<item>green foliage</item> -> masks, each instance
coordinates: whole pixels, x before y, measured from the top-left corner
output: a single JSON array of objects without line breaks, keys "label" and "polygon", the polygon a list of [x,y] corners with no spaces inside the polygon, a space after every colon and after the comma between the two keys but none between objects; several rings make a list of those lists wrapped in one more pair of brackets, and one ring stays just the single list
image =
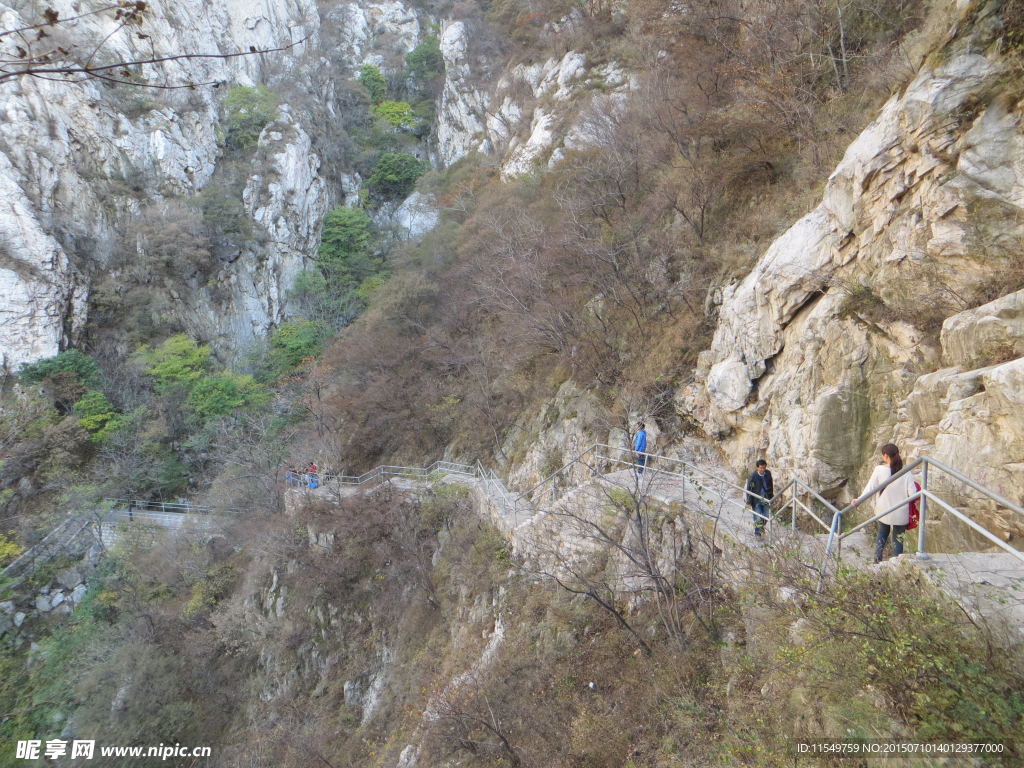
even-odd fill
[{"label": "green foliage", "polygon": [[443,82],[444,64],[438,36],[430,35],[406,56],[406,77],[410,93],[416,96],[411,108],[413,121],[409,129],[416,135],[421,138],[429,131],[435,116],[435,101]]},{"label": "green foliage", "polygon": [[187,466],[161,441],[168,437],[180,442],[189,428],[192,441],[183,443],[203,453],[203,441],[210,438],[202,430],[212,419],[228,415],[237,409],[254,407],[269,401],[270,393],[250,376],[213,368],[210,348],[180,333],[168,339],[156,349],[142,351],[141,357],[146,364],[146,372],[156,379],[156,388],[161,397],[161,410],[165,417],[162,429],[155,434],[156,441],[144,441],[147,451],[153,453],[150,460],[161,483],[177,483],[187,472]]},{"label": "green foliage", "polygon": [[372,243],[371,222],[364,210],[340,206],[329,211],[325,217],[319,254],[321,258],[335,258],[368,251]]},{"label": "green foliage", "polygon": [[416,122],[412,130],[413,135],[419,138],[423,138],[430,130],[436,116],[435,101],[431,98],[425,98],[419,100],[412,105],[413,115]]},{"label": "green foliage", "polygon": [[224,189],[214,186],[203,190],[193,201],[201,211],[203,220],[211,235],[232,237],[237,240],[247,240],[252,237],[252,225],[240,198]]},{"label": "green foliage", "polygon": [[204,423],[212,418],[228,415],[237,409],[265,403],[269,397],[269,392],[260,386],[252,376],[226,371],[222,373],[203,376],[192,384],[186,401],[195,418]]},{"label": "green foliage", "polygon": [[896,713],[914,727],[916,736],[923,739],[1014,743],[1024,724],[1024,686],[1018,653],[995,652],[990,643],[947,601],[908,587],[905,577],[880,578],[874,575],[850,571],[841,573],[831,590],[816,598],[809,613],[814,628],[804,642],[788,650],[808,666],[819,669],[826,679],[851,679],[854,688],[875,688],[884,693]]},{"label": "green foliage", "polygon": [[367,181],[367,186],[373,193],[388,199],[394,199],[406,196],[411,192],[416,182],[425,171],[424,165],[414,156],[406,153],[384,153],[379,159]]},{"label": "green foliage", "polygon": [[385,79],[379,68],[373,65],[363,65],[357,80],[367,90],[372,104],[378,104],[384,100],[387,94],[387,84]]},{"label": "green foliage", "polygon": [[359,309],[351,291],[333,291],[321,270],[303,270],[296,278],[295,283],[287,296],[302,315],[316,325],[321,334],[325,335],[344,326],[355,317]]},{"label": "green foliage", "polygon": [[224,141],[226,147],[233,150],[244,150],[256,146],[260,134],[264,127],[276,117],[279,103],[278,97],[263,85],[253,87],[238,86],[231,89],[224,101],[226,113],[226,133]]},{"label": "green foliage", "polygon": [[70,349],[49,358],[32,363],[23,364],[19,372],[20,379],[25,383],[36,384],[59,373],[70,373],[81,383],[88,386],[94,386],[99,383],[100,373],[99,367],[93,359],[78,350]]},{"label": "green foliage", "polygon": [[371,249],[373,245],[372,224],[364,210],[341,206],[331,210],[325,217],[317,263],[325,278],[330,291],[337,296],[354,289],[367,277],[375,273],[380,268],[380,261],[373,256]]},{"label": "green foliage", "polygon": [[436,82],[444,72],[444,62],[440,47],[439,38],[435,35],[430,35],[406,56],[406,72],[413,88],[419,91],[436,90]]},{"label": "green foliage", "polygon": [[205,613],[227,594],[234,577],[234,569],[229,565],[224,564],[211,569],[201,578],[193,584],[190,597],[182,610],[182,616],[186,619],[193,619]]},{"label": "green foliage", "polygon": [[143,351],[143,358],[148,365],[146,372],[155,378],[160,386],[179,384],[191,385],[204,375],[209,365],[211,354],[210,348],[197,342],[184,334],[179,334],[169,338],[155,350]]},{"label": "green foliage", "polygon": [[354,294],[358,299],[364,303],[368,302],[372,296],[379,292],[386,282],[387,278],[386,274],[375,274],[365,278],[356,289]]},{"label": "green foliage", "polygon": [[371,111],[375,116],[384,120],[390,125],[400,129],[409,130],[416,126],[416,117],[410,104],[404,101],[384,101],[371,107]]},{"label": "green foliage", "polygon": [[303,269],[296,277],[295,281],[289,294],[289,299],[301,299],[308,295],[323,293],[326,289],[326,280],[321,272],[317,270]]},{"label": "green foliage", "polygon": [[319,352],[321,335],[316,325],[304,317],[281,324],[271,335],[271,357],[277,367],[284,368],[294,367],[304,360],[315,355]]},{"label": "green foliage", "polygon": [[88,392],[74,404],[73,409],[78,418],[78,424],[88,431],[95,442],[103,442],[107,440],[125,424],[121,415],[102,392],[95,390]]},{"label": "green foliage", "polygon": [[192,468],[183,457],[170,447],[165,445],[150,445],[145,454],[150,463],[151,480],[153,487],[166,494],[174,495],[183,493],[188,487]]},{"label": "green foliage", "polygon": [[23,549],[17,542],[12,540],[0,532],[0,567],[5,566],[16,558],[22,553]]}]

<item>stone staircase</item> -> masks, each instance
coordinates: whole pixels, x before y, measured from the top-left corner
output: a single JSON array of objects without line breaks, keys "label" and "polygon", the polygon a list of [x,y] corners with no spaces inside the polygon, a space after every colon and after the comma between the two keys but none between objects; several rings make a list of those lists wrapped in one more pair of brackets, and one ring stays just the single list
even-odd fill
[{"label": "stone staircase", "polygon": [[[587,556],[598,544],[588,520],[601,520],[608,530],[621,530],[608,516],[616,504],[615,496],[652,502],[703,526],[705,533],[713,535],[712,545],[722,551],[720,563],[727,579],[741,583],[747,576],[749,554],[764,550],[797,558],[806,568],[817,570],[830,560],[828,531],[805,532],[790,524],[788,517],[771,521],[763,538],[754,536],[753,518],[742,489],[725,480],[730,473],[727,467],[708,465],[679,472],[650,467],[641,475],[630,464],[602,455],[582,472],[577,465],[574,475],[561,470],[530,491],[517,495],[510,493],[497,475],[478,466],[473,476],[462,472],[389,478],[387,485],[408,492],[436,482],[456,482],[470,487],[477,510],[492,521],[518,553],[549,565],[556,550],[563,562]],[[876,566],[873,562],[873,529],[867,528],[839,540],[833,552],[844,566],[863,570],[899,567],[912,570],[958,601],[972,616],[1004,619],[1024,635],[1024,564],[1012,554],[999,552],[930,553],[928,559],[918,559],[912,552]],[[344,498],[367,490],[357,485],[344,488],[292,491],[310,498]],[[564,484],[555,491],[553,478],[560,478]]]}]

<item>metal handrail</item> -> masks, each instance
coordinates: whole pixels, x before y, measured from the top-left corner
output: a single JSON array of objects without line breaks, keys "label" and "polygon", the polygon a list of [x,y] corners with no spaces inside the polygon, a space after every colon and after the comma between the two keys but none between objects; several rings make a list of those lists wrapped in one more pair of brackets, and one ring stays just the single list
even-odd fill
[{"label": "metal handrail", "polygon": [[[1024,508],[1012,502],[942,462],[931,457],[923,456],[908,464],[877,487],[855,499],[845,508],[836,512],[833,519],[820,571],[819,589],[821,589],[833,549],[833,545],[912,501],[920,500],[920,517],[918,525],[918,550],[915,557],[924,560],[929,558],[926,548],[927,515],[928,501],[934,502],[981,535],[1024,563],[1024,554],[1000,539],[975,521],[936,495],[928,488],[929,478],[929,468],[940,470],[998,504],[1024,517]],[[880,493],[893,483],[914,471],[918,466],[922,469],[920,490],[895,504],[885,511],[877,514],[846,532],[840,533],[843,516],[873,496]]]},{"label": "metal handrail", "polygon": [[536,489],[552,481],[558,476],[572,467],[582,462],[584,456],[594,451],[598,444],[594,444],[578,454],[568,462],[554,472],[550,474],[535,485],[529,489],[523,492],[517,497],[517,501],[531,497]]},{"label": "metal handrail", "polygon": [[[634,467],[638,469],[694,480],[679,473],[651,466],[652,458],[684,466],[696,473],[743,494],[743,498],[754,497],[772,506],[788,492],[792,496],[775,514],[768,517],[769,522],[787,507],[792,509],[791,523],[795,532],[798,507],[829,534],[825,559],[821,569],[822,579],[834,544],[898,508],[914,500],[920,500],[919,540],[917,558],[928,559],[926,551],[927,507],[930,499],[984,537],[1024,562],[1024,553],[1004,542],[982,526],[928,490],[928,468],[932,467],[943,472],[995,502],[1023,516],[1024,508],[940,461],[927,456],[919,458],[892,476],[884,483],[842,509],[838,508],[799,478],[794,478],[768,499],[686,460],[647,452],[637,452],[630,449],[601,443],[595,443],[574,457],[570,461],[518,496],[515,501],[531,498],[535,502],[553,489],[555,479],[592,454],[593,458]],[[918,467],[922,468],[923,487],[921,491],[902,501],[889,510],[873,517],[847,533],[840,533],[842,516]],[[797,496],[798,491],[811,496],[827,510],[832,512],[832,522],[828,524]],[[644,457],[645,464],[597,454],[599,447],[610,451]],[[715,491],[722,495],[723,500],[741,508],[747,507],[741,502],[727,498],[720,488]],[[537,490],[546,485],[551,486],[545,493],[535,496]],[[706,488],[702,483],[696,482],[699,487]],[[755,512],[756,517],[766,517]]]},{"label": "metal handrail", "polygon": [[[932,501],[990,541],[1024,562],[1024,555],[936,495],[928,487],[928,468],[934,467],[999,504],[1024,516],[1024,509],[938,460],[926,456],[913,461],[877,487],[840,509],[799,478],[793,478],[769,498],[749,491],[744,487],[686,460],[602,443],[594,443],[528,489],[516,495],[509,492],[500,476],[477,461],[474,465],[439,460],[425,468],[383,464],[358,476],[332,476],[325,481],[345,485],[361,485],[377,479],[379,488],[390,478],[424,478],[439,471],[445,474],[477,478],[500,497],[502,507],[518,521],[518,514],[525,500],[534,509],[538,501],[554,490],[556,479],[580,464],[596,474],[598,461],[620,464],[658,474],[682,478],[703,490],[710,490],[721,496],[723,502],[744,509],[749,498],[759,499],[772,507],[788,493],[790,497],[777,511],[766,516],[756,512],[752,513],[772,524],[777,516],[788,507],[792,510],[791,524],[795,533],[798,509],[829,533],[820,573],[823,581],[835,544],[911,501],[919,500],[921,510],[919,528],[918,558],[928,558],[925,550],[928,502]],[[919,467],[923,469],[923,486],[921,490],[846,532],[841,532],[843,516]],[[810,496],[832,514],[831,524],[826,523],[799,495]],[[652,465],[652,459],[687,468],[691,475]],[[644,463],[604,454],[600,450],[644,458]],[[692,475],[715,481],[719,487],[711,488]],[[738,500],[727,495],[729,489],[742,494]]]},{"label": "metal handrail", "polygon": [[[651,459],[657,459],[686,467],[696,474],[715,481],[742,494],[744,500],[750,496],[772,506],[788,491],[795,486],[812,496],[834,513],[837,509],[816,491],[798,479],[791,480],[770,498],[755,493],[689,461],[648,452],[637,452],[627,448],[601,443],[595,443],[579,453],[557,470],[553,472],[517,497],[517,502],[526,499],[535,504],[554,488],[554,480],[577,464],[584,464],[584,458],[600,449],[645,457],[644,469],[651,472],[678,477],[688,480],[703,489],[709,489],[706,485],[687,476],[652,465]],[[767,516],[751,510],[753,515],[772,523],[777,515],[782,513],[788,505],[793,511],[791,521],[794,531],[796,526],[796,510],[797,504],[825,531],[829,531],[829,526],[808,507],[797,499],[795,492],[791,499],[774,513]],[[594,458],[639,469],[641,465],[637,462],[596,454]],[[745,510],[746,504],[727,497],[721,487],[717,491],[723,501]],[[537,489],[546,485],[550,486],[544,493],[534,496]],[[594,465],[588,465],[592,472],[596,472]]]},{"label": "metal handrail", "polygon": [[[695,471],[743,493],[748,493],[745,488],[702,468],[697,465],[682,459],[644,452],[636,452],[629,449],[599,443],[592,447],[606,449],[639,456],[641,455],[649,459],[654,458],[686,466]],[[776,497],[769,498],[751,492],[751,495],[767,503]],[[638,466],[638,462],[626,462]]]},{"label": "metal handrail", "polygon": [[[446,474],[454,474],[472,477],[476,475],[476,471],[473,465],[459,463],[442,460],[438,460],[426,467],[412,467],[396,465],[380,465],[358,476],[346,475],[324,475],[323,484],[332,483],[343,485],[361,485],[374,479],[392,477],[425,477],[440,471]],[[303,478],[315,473],[295,471],[296,478]]]},{"label": "metal handrail", "polygon": [[[115,505],[122,504],[131,509],[177,513],[208,514],[214,509],[208,506],[197,505],[185,502],[163,502],[137,499],[115,498],[104,498],[103,501]],[[232,508],[224,511],[237,511]]]},{"label": "metal handrail", "polygon": [[[703,484],[689,475],[651,466],[649,462],[642,465],[637,462],[630,462],[620,459],[598,455],[597,457],[613,463],[625,464],[637,468],[642,467],[653,475],[655,474],[679,478],[691,483],[700,490],[709,490],[718,493],[723,503],[728,503],[746,511],[746,503],[727,497],[721,488],[713,489]],[[775,515],[771,514],[762,514],[751,507],[750,512],[754,517],[765,521],[768,532],[769,540],[773,536]],[[717,476],[679,459],[678,461],[692,467],[698,472],[717,479]],[[697,508],[694,512],[715,520],[719,515],[709,513]],[[766,497],[751,492],[752,496],[767,501]],[[724,481],[726,485],[735,488],[739,487]],[[781,492],[772,497],[773,500],[779,496]],[[791,481],[782,491],[791,486]]]},{"label": "metal handrail", "polygon": [[924,491],[917,491],[912,495],[892,505],[886,510],[863,522],[848,531],[838,535],[839,539],[844,539],[861,530],[871,523],[876,522],[902,507],[906,506],[910,503],[918,500],[923,497]]},{"label": "metal handrail", "polygon": [[947,511],[962,521],[978,533],[1020,560],[1024,563],[1024,554],[1012,547],[1002,540],[946,502],[929,491],[923,490],[919,492],[922,497],[940,505]]}]

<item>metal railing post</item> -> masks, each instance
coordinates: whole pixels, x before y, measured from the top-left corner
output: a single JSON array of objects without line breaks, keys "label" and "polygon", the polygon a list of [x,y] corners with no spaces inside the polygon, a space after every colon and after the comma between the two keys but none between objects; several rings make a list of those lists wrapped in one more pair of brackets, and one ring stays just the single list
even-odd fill
[{"label": "metal railing post", "polygon": [[[791,518],[789,524],[794,536],[798,533],[797,516],[801,510],[829,533],[818,588],[822,590],[830,559],[841,560],[843,540],[907,502],[901,502],[845,532],[841,532],[843,515],[921,466],[923,487],[914,497],[918,498],[920,513],[917,558],[928,559],[926,547],[930,489],[929,484],[930,465],[1019,515],[1024,516],[1024,508],[939,461],[928,457],[921,457],[891,476],[882,484],[840,510],[817,491],[796,478],[769,500],[753,494],[770,504],[780,503],[786,491],[790,491],[790,500],[775,513],[767,516],[769,541],[776,537],[776,519],[786,507],[790,508]],[[509,493],[500,477],[477,460],[475,466],[439,461],[425,468],[381,465],[357,477],[341,476],[336,481],[344,485],[385,484],[392,478],[427,477],[434,471],[480,478],[487,492],[500,494],[502,507],[518,525],[523,511],[537,510],[542,500],[558,501],[559,490],[572,491],[574,467],[579,464],[588,466],[591,476],[613,471],[615,464],[638,472],[637,454],[630,449],[596,442],[528,490],[515,494]],[[666,475],[683,478],[682,495],[692,488],[701,500],[706,492],[720,497],[723,509],[728,503],[746,513],[745,488],[683,459],[645,452],[642,456],[649,476]],[[933,494],[930,499],[941,508],[1016,557],[1024,562],[1024,553],[1007,544]],[[110,499],[111,504],[124,501],[129,508],[205,512],[211,510],[190,505]],[[832,524],[826,523],[800,496],[801,492],[810,503],[819,502],[823,514],[833,510]],[[662,469],[661,464],[683,467],[681,471]],[[555,488],[560,480],[569,484],[563,489]],[[706,485],[698,480],[698,476],[714,483]]]},{"label": "metal railing post", "polygon": [[833,517],[825,552],[822,563],[819,575],[819,581],[817,591],[820,593],[823,588],[825,575],[829,558],[831,555],[833,543],[837,533],[841,512],[836,512]]},{"label": "metal railing post", "polygon": [[[922,494],[919,498],[919,515],[918,551],[916,557],[922,560],[926,560],[930,558],[926,551],[927,502],[927,494]],[[922,478],[922,490],[928,491],[929,464],[927,460],[923,463]]]}]

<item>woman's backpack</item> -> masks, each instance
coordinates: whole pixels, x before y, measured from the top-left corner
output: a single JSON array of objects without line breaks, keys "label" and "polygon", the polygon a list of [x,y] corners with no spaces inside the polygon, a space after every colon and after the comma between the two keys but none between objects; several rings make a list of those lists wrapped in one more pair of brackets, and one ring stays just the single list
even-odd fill
[{"label": "woman's backpack", "polygon": [[[920,508],[919,504],[920,498],[912,500],[908,502],[909,511],[909,521],[906,530],[912,530],[918,527],[920,519]],[[914,484],[915,488],[915,493],[921,490],[921,486],[915,480]]]}]

